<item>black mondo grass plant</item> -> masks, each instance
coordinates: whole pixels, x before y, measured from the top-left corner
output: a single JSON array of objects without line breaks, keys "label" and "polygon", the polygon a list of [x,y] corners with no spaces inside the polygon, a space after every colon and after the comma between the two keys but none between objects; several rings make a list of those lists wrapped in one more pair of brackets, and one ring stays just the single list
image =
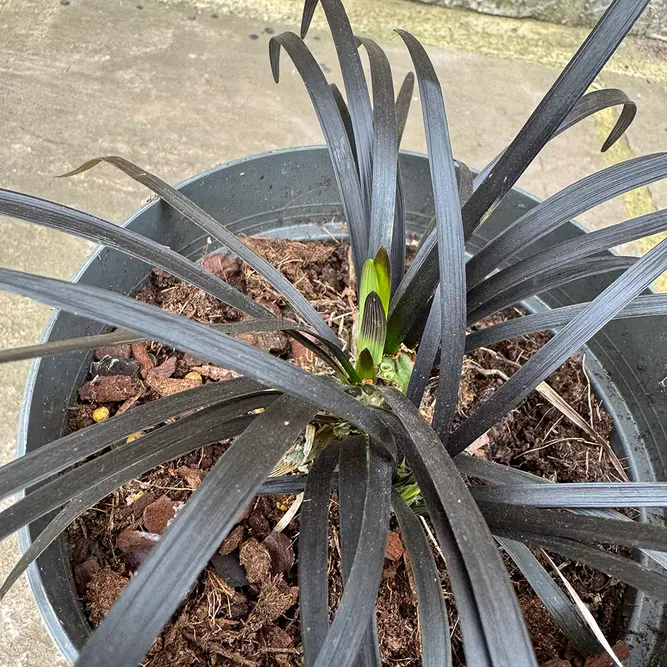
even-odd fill
[{"label": "black mondo grass plant", "polygon": [[[667,529],[631,520],[610,508],[666,507],[667,483],[601,483],[555,484],[507,466],[465,455],[464,451],[613,319],[667,314],[667,298],[643,292],[667,267],[667,239],[638,259],[600,254],[620,244],[667,230],[667,212],[659,211],[590,233],[519,260],[516,253],[585,211],[623,193],[667,176],[667,153],[657,153],[612,166],[571,185],[530,210],[471,257],[466,255],[467,243],[550,139],[603,108],[622,106],[620,119],[602,149],[612,146],[633,120],[636,106],[620,89],[587,90],[649,1],[615,0],[512,142],[477,176],[453,159],[442,92],[426,50],[409,32],[399,31],[415,66],[396,93],[387,56],[373,40],[355,37],[340,0],[321,0],[340,60],[347,102],[335,86],[330,86],[304,40],[318,0],[306,0],[300,36],[288,31],[270,39],[270,62],[277,82],[282,49],[286,51],[305,83],[324,133],[342,202],[358,284],[359,312],[353,350],[348,350],[299,291],[220,222],[156,176],[119,157],[96,158],[65,175],[79,174],[105,160],[135,179],[249,265],[287,300],[301,321],[286,321],[180,254],[133,231],[59,204],[1,189],[0,214],[64,231],[124,252],[189,283],[250,317],[239,324],[206,326],[114,292],[0,268],[1,288],[118,328],[114,333],[0,351],[1,362],[65,353],[136,340],[155,340],[237,372],[241,377],[164,397],[63,437],[0,468],[0,498],[34,489],[0,514],[1,539],[57,509],[0,589],[0,596],[75,519],[121,485],[166,462],[213,442],[236,438],[184,506],[79,655],[77,666],[138,666],[254,495],[304,491],[299,538],[300,619],[305,666],[380,665],[374,614],[390,518],[396,516],[412,568],[419,611],[423,666],[452,665],[446,606],[431,547],[417,514],[427,513],[444,559],[457,607],[467,667],[529,666],[538,664],[498,545],[510,555],[574,646],[584,655],[596,655],[609,646],[581,609],[566,596],[526,545],[542,548],[601,571],[655,597],[667,600]],[[435,219],[406,271],[406,230],[398,152],[415,78],[420,92],[435,207]],[[558,332],[468,417],[454,422],[464,354],[476,348],[530,333],[554,329]],[[587,276],[621,269],[621,275],[593,301],[529,315],[467,334],[467,326],[531,296]],[[334,372],[317,376],[236,339],[234,333],[283,331],[316,353]],[[268,476],[308,425],[332,424],[335,436],[304,475]],[[344,591],[333,620],[329,618],[327,569],[329,504],[332,488],[338,488]],[[419,411],[426,384],[436,366],[439,370],[435,409],[431,423]],[[600,548],[603,544],[643,550],[655,568]],[[370,87],[362,67],[361,50],[370,62]],[[127,436],[148,429],[143,438],[125,444]],[[487,483],[468,487],[468,476]]]}]

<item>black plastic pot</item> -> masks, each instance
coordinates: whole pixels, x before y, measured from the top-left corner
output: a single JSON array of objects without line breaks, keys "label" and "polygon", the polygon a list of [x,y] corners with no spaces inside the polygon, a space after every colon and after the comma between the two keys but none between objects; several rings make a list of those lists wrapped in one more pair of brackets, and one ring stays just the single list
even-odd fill
[{"label": "black plastic pot", "polygon": [[[271,235],[310,240],[344,236],[339,198],[327,151],[319,146],[264,154],[217,167],[182,184],[183,192],[238,233]],[[661,380],[667,375],[667,322],[659,318],[626,320],[610,324],[587,346],[586,365],[596,391],[616,423],[613,446],[619,456],[626,458],[634,480],[667,481],[667,440],[664,426],[667,422],[667,396]],[[18,455],[32,451],[63,434],[67,407],[72,404],[88,367],[89,356],[82,353],[41,359],[32,365],[26,388],[18,438]],[[29,581],[48,630],[64,656],[72,662],[90,630],[72,580],[69,550],[64,538],[55,543],[29,570]],[[134,214],[125,224],[131,228],[194,259],[215,247],[203,232],[160,201],[153,201]],[[661,664],[665,615],[663,605],[640,593],[627,602],[630,616],[628,639],[634,648],[628,664],[637,667]],[[134,295],[150,276],[150,266],[112,250],[98,249],[82,267],[74,280]],[[400,159],[404,178],[408,230],[419,235],[434,215],[428,163],[423,155],[404,153]],[[608,274],[569,285],[545,294],[528,305],[534,310],[591,300],[615,277]],[[100,333],[105,329],[98,323],[57,311],[51,317],[41,339],[54,340]],[[516,189],[507,197],[483,230],[487,235],[510,224],[538,201]],[[584,233],[575,223],[568,223],[531,247],[531,252]],[[46,523],[42,520],[20,534],[23,550]],[[662,515],[652,514],[647,520],[662,520]]]}]

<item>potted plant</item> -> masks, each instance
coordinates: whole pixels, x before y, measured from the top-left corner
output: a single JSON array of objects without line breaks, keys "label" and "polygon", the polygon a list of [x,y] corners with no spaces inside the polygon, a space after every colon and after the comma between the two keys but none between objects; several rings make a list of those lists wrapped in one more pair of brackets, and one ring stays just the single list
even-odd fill
[{"label": "potted plant", "polygon": [[[612,145],[632,120],[635,105],[618,90],[585,92],[646,5],[646,0],[615,0],[512,143],[477,177],[452,157],[442,93],[426,51],[410,33],[398,31],[412,57],[421,95],[429,158],[397,154],[413,84],[409,76],[396,100],[388,60],[373,40],[355,38],[339,0],[322,0],[340,58],[348,102],[329,84],[303,41],[317,2],[306,1],[301,34],[283,33],[270,40],[271,63],[276,80],[281,49],[286,50],[306,83],[329,148],[265,155],[212,170],[177,189],[119,157],[93,159],[67,175],[79,174],[105,159],[159,195],[123,228],[60,205],[15,192],[0,191],[0,212],[95,240],[104,246],[72,284],[0,268],[1,287],[59,308],[42,345],[0,352],[0,361],[43,357],[31,374],[23,430],[24,456],[0,468],[0,496],[29,491],[0,515],[2,538],[30,524],[24,555],[0,593],[38,556],[42,572],[51,572],[41,610],[58,618],[80,651],[76,665],[138,665],[255,494],[304,491],[299,538],[300,623],[305,665],[380,664],[373,614],[390,518],[395,514],[409,556],[419,608],[423,665],[451,664],[447,612],[433,554],[416,512],[427,512],[445,562],[456,603],[467,665],[536,665],[536,660],[497,542],[509,553],[575,646],[588,656],[609,648],[581,607],[570,601],[524,543],[587,564],[639,590],[634,626],[660,625],[661,611],[641,595],[666,600],[667,532],[657,523],[631,520],[609,508],[663,507],[667,501],[667,482],[641,481],[606,484],[556,484],[463,452],[586,343],[597,369],[596,389],[615,418],[619,453],[630,458],[634,479],[664,480],[660,419],[667,406],[658,386],[667,349],[654,331],[646,343],[646,317],[665,314],[666,299],[644,291],[667,267],[667,242],[660,243],[640,259],[612,256],[607,249],[667,228],[663,210],[586,235],[568,220],[585,210],[623,192],[665,176],[667,154],[637,158],[588,177],[540,204],[511,188],[550,138],[603,107],[623,104],[623,112],[605,147]],[[90,638],[76,606],[58,538],[68,524],[118,486],[203,444],[236,438],[181,509]],[[88,370],[87,350],[148,338],[232,370],[243,377],[205,385],[134,408],[69,435],[62,435],[63,413]],[[293,285],[233,232],[314,235],[337,209],[331,174],[339,193],[358,285],[359,316],[350,351]],[[466,419],[455,418],[464,352],[526,333],[554,329],[558,332]],[[250,317],[237,325],[207,326],[131,298],[148,274],[148,267],[158,267]],[[212,242],[244,261],[288,301],[299,321],[284,319],[192,261]],[[322,359],[330,371],[316,375],[234,338],[238,333],[283,331]],[[339,494],[344,592],[331,624],[327,597],[327,520],[332,486]],[[294,442],[309,425],[328,426],[333,436],[309,467],[308,474],[266,478]],[[540,293],[549,309],[466,334],[467,325]],[[431,422],[418,411],[432,369],[437,370],[437,400]],[[423,233],[420,248],[406,271],[406,235],[410,228]],[[600,543],[640,550],[653,566],[599,548]],[[298,185],[305,196],[298,206],[285,210],[281,191]],[[370,58],[372,106],[358,51],[362,45]],[[645,639],[653,655],[660,649],[656,641]],[[641,665],[642,646],[630,658]],[[138,440],[127,437],[156,427]],[[469,477],[487,484],[469,486]],[[119,328],[109,334],[101,323]]]}]

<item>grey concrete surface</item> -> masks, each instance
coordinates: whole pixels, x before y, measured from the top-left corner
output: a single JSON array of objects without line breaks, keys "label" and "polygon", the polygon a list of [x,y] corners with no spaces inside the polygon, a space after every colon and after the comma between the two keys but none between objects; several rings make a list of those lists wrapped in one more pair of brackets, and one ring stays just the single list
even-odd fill
[{"label": "grey concrete surface", "polygon": [[[593,26],[611,3],[607,0],[601,2],[597,0],[418,0],[430,4],[443,4],[448,7],[460,7],[492,15],[520,18],[533,18],[544,21],[573,26]],[[652,0],[647,10],[637,22],[631,31],[635,34],[658,39],[667,39],[667,4],[662,0]]]},{"label": "grey concrete surface", "polygon": [[[322,142],[321,133],[298,75],[285,56],[280,86],[273,84],[268,63],[266,30],[296,29],[298,1],[271,3],[213,1],[205,11],[188,2],[143,0],[139,11],[134,0],[74,0],[66,7],[53,0],[0,0],[0,185],[62,202],[118,222],[147,199],[147,192],[110,167],[102,166],[83,176],[61,180],[53,177],[95,155],[120,154],[176,183],[217,163],[267,150]],[[410,62],[403,47],[386,28],[392,23],[420,33],[431,20],[426,41],[443,84],[455,155],[472,167],[481,167],[508,143],[557,75],[542,47],[533,51],[526,46],[517,57],[512,24],[498,18],[494,29],[484,16],[485,31],[507,34],[508,49],[487,56],[451,46],[458,39],[449,32],[447,39],[438,37],[437,22],[469,21],[441,8],[420,7],[420,18],[415,18],[411,4],[381,0],[349,0],[355,16],[365,7],[374,25],[362,28],[385,44],[398,78],[408,72]],[[69,279],[92,245],[25,223],[0,217],[0,266]],[[519,185],[543,198],[567,184],[609,164],[610,157],[599,154],[605,124],[589,119],[553,142],[524,176]],[[25,582],[21,582],[0,606],[0,666],[5,667],[37,667],[62,664],[42,627]],[[631,57],[631,77],[623,74],[622,60],[612,66],[608,83],[627,88],[645,104],[620,153],[625,156],[667,147],[667,123],[664,114],[666,76],[647,80],[643,69]],[[0,292],[0,348],[30,343],[37,339],[49,309]],[[14,457],[16,423],[27,363],[0,368],[0,464]],[[335,52],[318,16],[309,41],[320,62],[337,83]],[[602,226],[626,218],[629,203],[621,198],[583,217],[591,226]],[[425,150],[417,103],[406,130],[405,149]],[[15,540],[0,544],[0,578],[6,575],[19,555]],[[667,205],[667,190],[645,191],[641,206]],[[648,54],[646,73],[664,71]],[[558,50],[570,39],[559,35]]]}]

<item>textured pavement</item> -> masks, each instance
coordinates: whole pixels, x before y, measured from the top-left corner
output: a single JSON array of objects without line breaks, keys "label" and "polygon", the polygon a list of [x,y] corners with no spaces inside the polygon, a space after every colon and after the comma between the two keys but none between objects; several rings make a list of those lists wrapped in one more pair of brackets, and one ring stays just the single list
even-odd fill
[{"label": "textured pavement", "polygon": [[[53,0],[0,0],[0,186],[60,201],[119,223],[148,198],[147,192],[107,165],[74,179],[56,180],[54,176],[95,155],[120,154],[175,183],[223,161],[282,147],[322,143],[321,134],[303,86],[285,55],[279,87],[271,79],[267,53],[269,31],[297,30],[300,2],[289,0],[279,2],[230,0],[197,2],[142,0],[143,10],[132,0],[74,0],[66,7]],[[373,36],[386,47],[398,78],[403,78],[411,63],[391,27],[404,26],[426,42],[443,85],[455,156],[478,169],[507,144],[556,77],[557,70],[585,36],[585,31],[492,17],[392,0],[350,0],[349,9],[358,32]],[[602,156],[598,149],[615,119],[614,111],[586,121],[552,142],[519,184],[539,197],[546,197],[573,181],[620,159],[667,148],[667,69],[664,45],[632,39],[601,77],[601,84],[621,87],[641,105],[637,121],[617,148]],[[0,218],[0,266],[68,279],[91,250],[91,244],[21,222]],[[40,621],[26,583],[22,580],[0,606],[0,664],[4,667],[42,667],[62,664]],[[49,309],[0,293],[0,347],[30,344],[37,339]],[[28,364],[7,365],[0,369],[0,464],[13,458],[20,398]],[[667,185],[659,184],[607,204],[581,219],[596,228],[667,205]],[[324,20],[318,11],[309,41],[325,71],[337,82],[335,51],[324,31]],[[424,151],[419,109],[415,104],[406,132],[403,148]],[[11,539],[0,545],[0,576],[5,576],[18,557],[17,542]]]}]

